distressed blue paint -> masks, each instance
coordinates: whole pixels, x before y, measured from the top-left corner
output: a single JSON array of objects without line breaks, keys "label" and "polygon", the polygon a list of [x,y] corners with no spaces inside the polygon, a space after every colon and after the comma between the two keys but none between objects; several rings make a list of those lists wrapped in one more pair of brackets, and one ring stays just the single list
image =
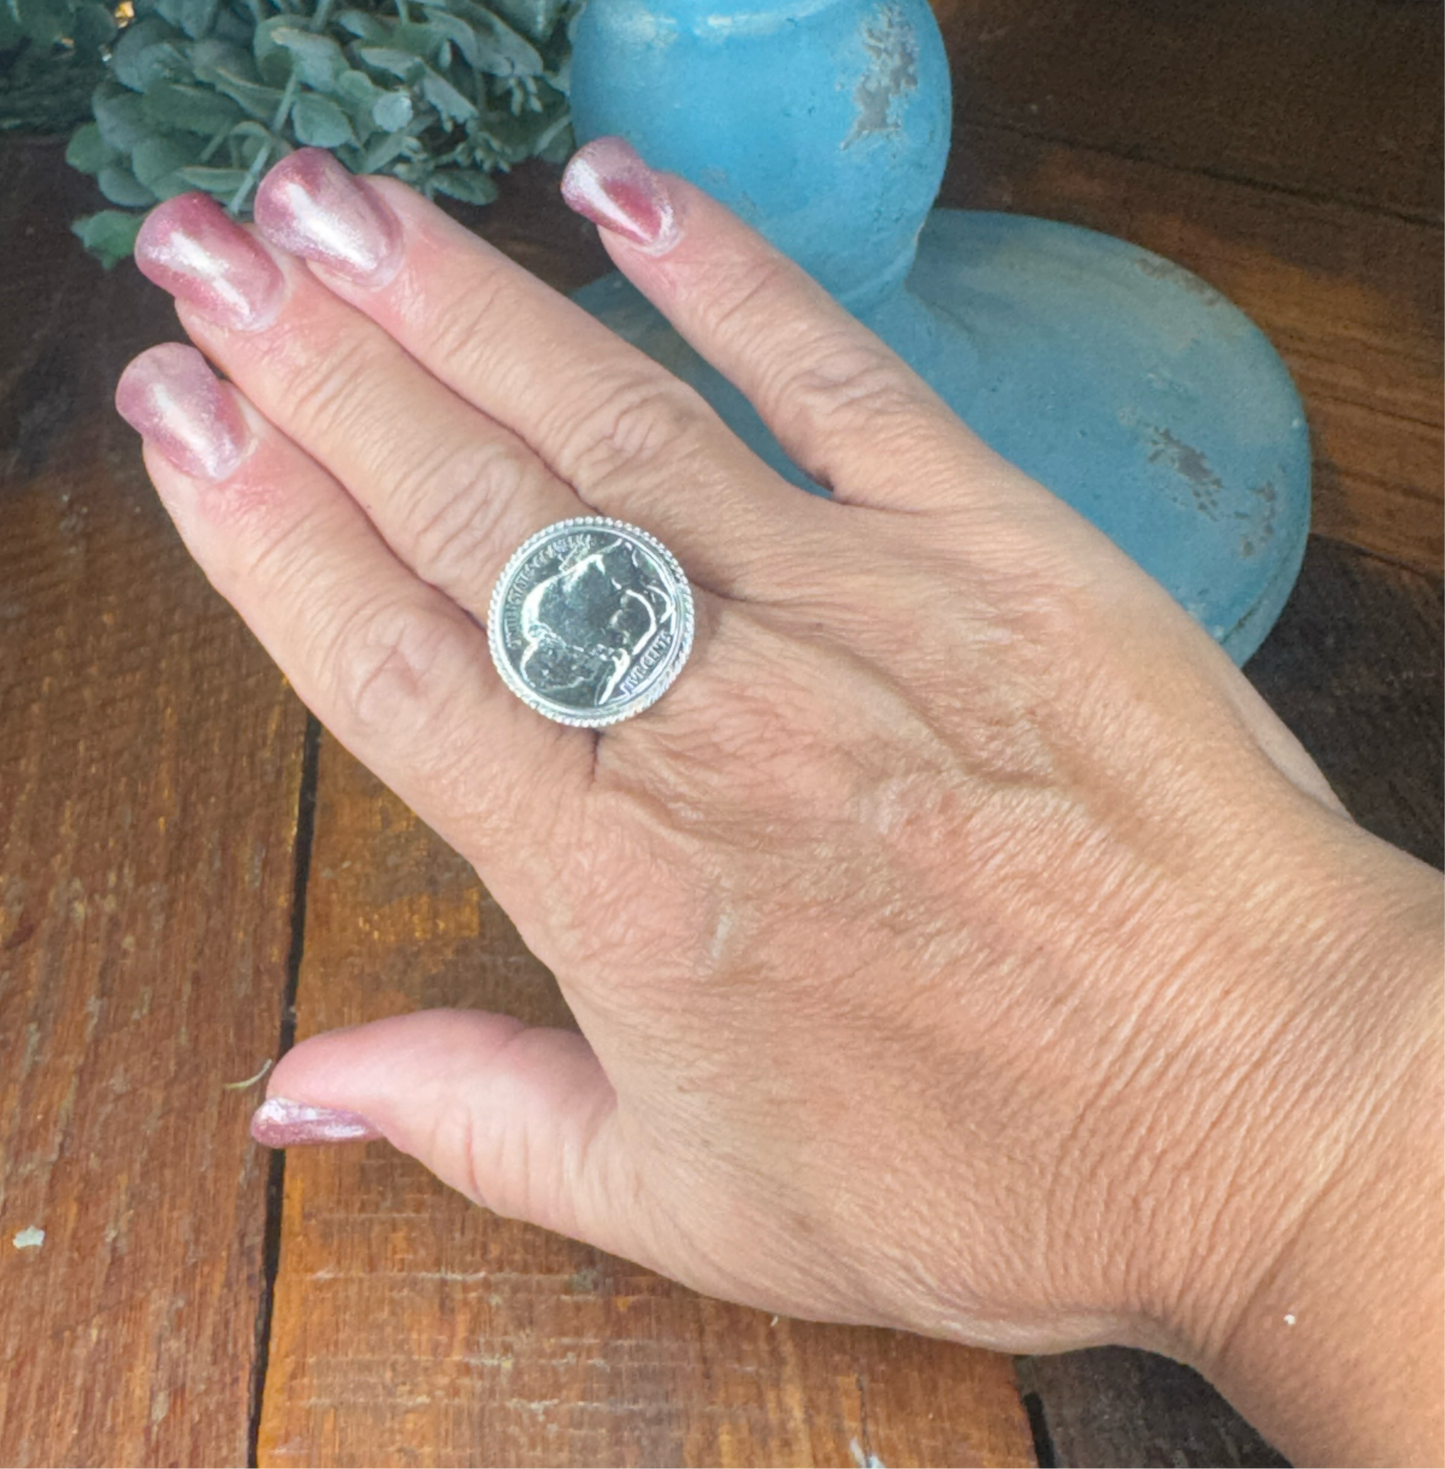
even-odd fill
[{"label": "distressed blue paint", "polygon": [[[941,38],[923,0],[808,0],[753,8],[694,0],[591,0],[575,39],[572,100],[580,136],[626,135],[652,163],[692,178],[756,225],[900,352],[987,441],[1086,515],[1167,588],[1242,663],[1275,622],[1298,572],[1309,521],[1309,443],[1301,405],[1284,365],[1257,327],[1202,280],[1154,254],[1092,231],[1021,216],[928,209],[940,181],[948,143],[949,89]],[[628,283],[613,275],[577,294],[583,305],[704,392],[739,434],[790,479],[808,485],[739,394],[696,356]]]},{"label": "distressed blue paint", "polygon": [[764,232],[853,310],[865,308],[902,282],[911,263],[916,236],[941,183],[949,143],[950,97],[947,57],[926,0],[799,0],[793,5],[740,5],[731,0],[593,0],[579,22],[573,50],[571,101],[580,136],[625,135],[653,165],[686,175]]}]

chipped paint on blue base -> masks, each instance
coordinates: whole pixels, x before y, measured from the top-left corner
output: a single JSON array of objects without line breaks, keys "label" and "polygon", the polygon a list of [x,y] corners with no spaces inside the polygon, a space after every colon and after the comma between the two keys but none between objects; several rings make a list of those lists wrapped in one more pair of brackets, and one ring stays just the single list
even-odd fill
[{"label": "chipped paint on blue base", "polygon": [[[581,138],[621,133],[656,164],[691,177],[760,228],[902,355],[979,434],[1096,524],[1172,593],[1241,663],[1272,627],[1298,574],[1309,523],[1310,455],[1303,411],[1288,372],[1262,332],[1218,292],[1182,267],[1122,240],[1050,221],[1012,215],[929,209],[947,154],[949,90],[941,39],[924,0],[819,0],[714,13],[695,0],[668,0],[666,12],[641,0],[591,0],[574,43],[573,105]],[[786,477],[812,488],[738,392],[700,359],[620,276],[611,276],[577,293],[582,304],[704,393],[739,434]]]}]

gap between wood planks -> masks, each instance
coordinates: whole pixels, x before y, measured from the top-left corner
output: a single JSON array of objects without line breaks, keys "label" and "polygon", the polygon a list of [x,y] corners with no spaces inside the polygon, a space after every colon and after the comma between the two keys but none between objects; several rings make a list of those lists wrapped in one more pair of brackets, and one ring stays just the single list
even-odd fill
[{"label": "gap between wood planks", "polygon": [[[321,725],[315,715],[308,712],[303,741],[302,769],[297,803],[290,941],[287,954],[276,1061],[285,1055],[295,1042],[299,977],[304,950],[307,900],[315,825]],[[247,1469],[256,1469],[259,1464],[259,1440],[269,1361],[269,1347],[275,1288],[280,1266],[280,1247],[284,1201],[285,1149],[271,1151],[266,1188],[261,1281],[257,1312],[253,1377],[247,1439]]]}]

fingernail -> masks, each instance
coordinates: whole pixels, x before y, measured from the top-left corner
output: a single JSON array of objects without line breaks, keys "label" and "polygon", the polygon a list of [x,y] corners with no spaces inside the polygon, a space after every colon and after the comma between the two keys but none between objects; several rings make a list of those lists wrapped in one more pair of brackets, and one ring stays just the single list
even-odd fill
[{"label": "fingernail", "polygon": [[360,1114],[351,1111],[314,1106],[274,1096],[265,1102],[253,1113],[250,1125],[251,1136],[258,1143],[275,1149],[297,1145],[369,1140],[381,1137],[382,1133]]},{"label": "fingernail", "polygon": [[590,142],[573,155],[564,173],[561,189],[565,204],[589,220],[640,245],[659,251],[670,247],[678,237],[679,227],[674,206],[661,177],[649,168],[629,143],[619,137],[603,137]]},{"label": "fingernail", "polygon": [[144,221],[136,241],[134,260],[148,279],[224,326],[256,331],[270,324],[278,311],[285,284],[279,270],[263,248],[208,195],[188,192],[159,205]]},{"label": "fingernail", "polygon": [[390,279],[399,263],[401,232],[397,218],[376,193],[324,150],[309,147],[290,154],[273,168],[258,189],[254,211],[257,227],[268,241],[286,251],[322,265],[354,281],[376,285]]},{"label": "fingernail", "polygon": [[199,351],[178,343],[167,343],[149,349],[130,363],[118,382],[114,404],[123,418],[182,472],[211,480],[222,480],[234,470],[246,451],[250,436],[234,398],[223,388]]}]

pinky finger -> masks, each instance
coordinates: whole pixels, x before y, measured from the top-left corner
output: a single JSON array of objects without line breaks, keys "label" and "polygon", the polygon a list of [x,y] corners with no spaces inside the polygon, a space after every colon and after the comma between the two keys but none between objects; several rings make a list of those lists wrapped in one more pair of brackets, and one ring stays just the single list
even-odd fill
[{"label": "pinky finger", "polygon": [[397,560],[361,509],[341,485],[256,411],[233,387],[218,380],[194,348],[169,343],[142,354],[126,369],[116,392],[117,409],[145,437],[147,470],[188,548],[217,590],[232,604],[320,720],[425,820],[480,868],[509,828],[523,792],[550,789],[558,799],[582,795],[592,765],[591,740],[581,731],[544,726],[505,691],[490,661],[484,633],[456,604]]}]

